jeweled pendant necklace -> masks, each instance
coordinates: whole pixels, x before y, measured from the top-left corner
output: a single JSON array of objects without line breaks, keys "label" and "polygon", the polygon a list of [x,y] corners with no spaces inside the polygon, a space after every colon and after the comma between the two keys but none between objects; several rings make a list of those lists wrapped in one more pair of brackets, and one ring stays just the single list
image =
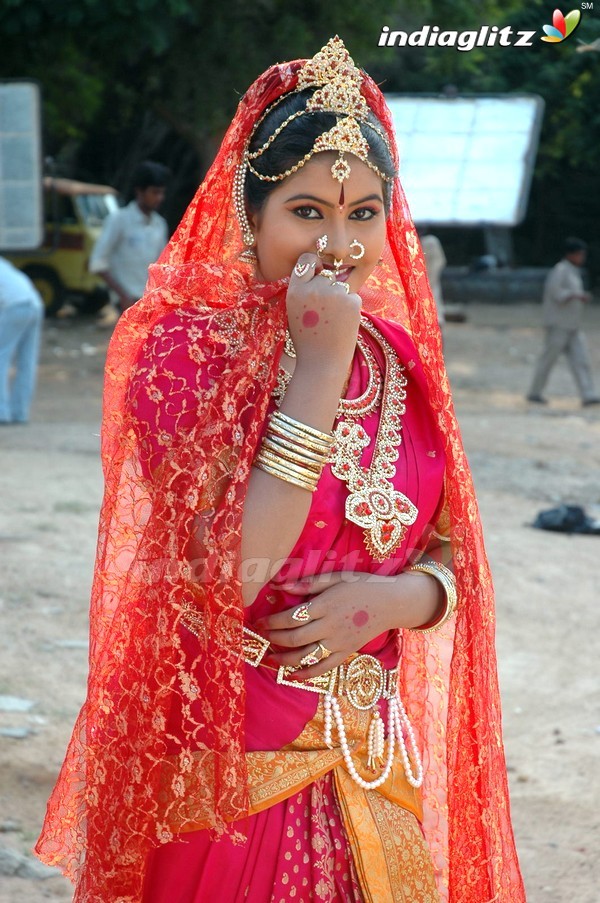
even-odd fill
[{"label": "jeweled pendant necklace", "polygon": [[405,412],[406,389],[407,381],[404,370],[393,348],[369,321],[363,320],[363,328],[378,342],[384,354],[386,367],[380,418],[372,461],[368,468],[360,464],[362,453],[370,444],[370,437],[361,425],[352,420],[359,415],[346,411],[334,430],[334,442],[329,459],[333,474],[347,485],[349,492],[345,505],[346,518],[365,530],[365,546],[375,561],[383,561],[393,554],[401,544],[407,529],[417,518],[418,510],[408,497],[394,488],[392,481],[396,473],[395,463],[398,459],[402,435],[402,416]]}]

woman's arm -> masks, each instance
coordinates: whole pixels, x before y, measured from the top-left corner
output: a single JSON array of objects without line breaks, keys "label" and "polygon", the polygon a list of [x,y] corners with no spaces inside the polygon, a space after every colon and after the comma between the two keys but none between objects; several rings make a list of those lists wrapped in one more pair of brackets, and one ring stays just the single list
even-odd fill
[{"label": "woman's arm", "polygon": [[[361,301],[358,295],[345,293],[343,289],[332,286],[327,279],[307,273],[308,280],[292,275],[287,301],[289,327],[296,350],[296,365],[280,409],[282,413],[326,434],[331,432],[348,370],[351,364],[358,333]],[[251,605],[262,586],[272,578],[292,550],[301,533],[310,508],[312,493],[254,467],[252,471],[244,507],[242,534],[242,579],[245,605]],[[315,255],[304,254],[298,263],[312,263],[313,269],[319,264]]]}]

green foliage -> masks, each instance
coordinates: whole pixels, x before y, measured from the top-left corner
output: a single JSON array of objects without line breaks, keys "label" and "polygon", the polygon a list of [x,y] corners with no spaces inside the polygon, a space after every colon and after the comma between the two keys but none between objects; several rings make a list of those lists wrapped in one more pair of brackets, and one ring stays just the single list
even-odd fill
[{"label": "green foliage", "polygon": [[[0,38],[8,50],[0,61],[0,75],[37,77],[42,82],[53,134],[59,141],[79,132],[96,115],[98,91],[117,118],[130,114],[133,106],[153,109],[176,129],[199,145],[224,128],[245,88],[258,74],[277,59],[309,55],[344,23],[344,36],[357,54],[372,42],[391,0],[356,0],[351,4],[337,0],[326,2],[287,0],[232,0],[221,8],[202,0],[138,0],[125,4],[116,0],[52,0],[6,0],[0,14]],[[70,97],[80,93],[78,108],[64,107],[64,122],[59,118],[55,80],[58,73],[62,83],[71,78]],[[23,72],[23,60],[27,60],[27,72]]]}]

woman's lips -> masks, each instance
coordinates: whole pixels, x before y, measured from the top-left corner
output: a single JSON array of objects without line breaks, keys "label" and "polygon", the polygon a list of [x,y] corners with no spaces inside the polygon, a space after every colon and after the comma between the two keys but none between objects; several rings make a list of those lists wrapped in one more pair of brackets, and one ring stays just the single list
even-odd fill
[{"label": "woman's lips", "polygon": [[339,269],[336,269],[330,266],[324,266],[324,268],[335,273],[337,281],[344,282],[348,281],[354,269],[354,266],[346,266]]}]

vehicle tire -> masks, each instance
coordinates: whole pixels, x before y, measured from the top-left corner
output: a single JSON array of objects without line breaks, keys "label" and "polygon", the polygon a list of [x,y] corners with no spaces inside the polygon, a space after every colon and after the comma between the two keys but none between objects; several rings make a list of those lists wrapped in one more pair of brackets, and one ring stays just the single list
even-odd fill
[{"label": "vehicle tire", "polygon": [[60,279],[51,268],[41,265],[31,265],[23,268],[23,272],[31,279],[42,298],[44,304],[46,316],[53,316],[58,312],[64,303],[65,291]]}]

